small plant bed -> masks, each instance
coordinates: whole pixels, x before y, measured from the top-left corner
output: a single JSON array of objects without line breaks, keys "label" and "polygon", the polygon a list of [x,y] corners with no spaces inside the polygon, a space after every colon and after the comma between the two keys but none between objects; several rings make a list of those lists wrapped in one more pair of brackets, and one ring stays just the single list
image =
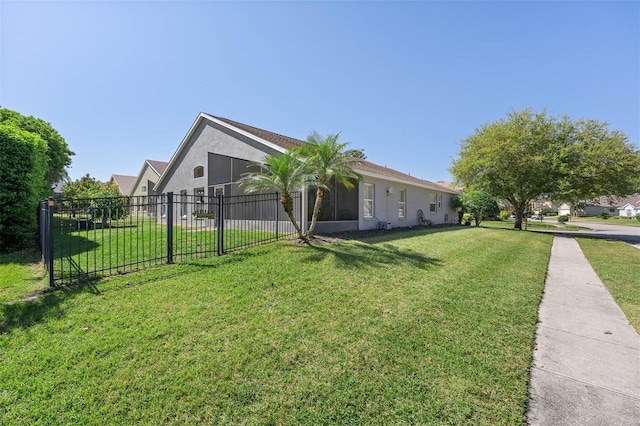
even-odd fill
[{"label": "small plant bed", "polygon": [[640,333],[640,250],[622,242],[593,238],[576,238],[583,252],[600,278],[606,286],[635,329]]},{"label": "small plant bed", "polygon": [[178,264],[99,281],[92,286],[54,292],[34,301],[1,306],[0,316],[0,416],[6,424],[452,424],[524,424],[531,351],[552,239],[552,235],[506,232],[482,228],[454,227],[379,234],[371,237],[317,245],[294,245],[284,242],[251,248],[224,256]]}]

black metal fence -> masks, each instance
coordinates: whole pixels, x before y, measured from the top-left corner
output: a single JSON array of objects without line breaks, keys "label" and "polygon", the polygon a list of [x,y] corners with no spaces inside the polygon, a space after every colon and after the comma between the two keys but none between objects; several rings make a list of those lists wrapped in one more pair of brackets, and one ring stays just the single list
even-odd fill
[{"label": "black metal fence", "polygon": [[[272,241],[294,234],[295,230],[281,204],[278,193],[232,196],[176,195],[170,193],[152,196],[50,200],[41,201],[39,215],[39,235],[42,254],[48,273],[51,286],[138,270],[151,266],[217,255]],[[301,193],[294,193],[294,216],[299,224],[302,218]]]}]

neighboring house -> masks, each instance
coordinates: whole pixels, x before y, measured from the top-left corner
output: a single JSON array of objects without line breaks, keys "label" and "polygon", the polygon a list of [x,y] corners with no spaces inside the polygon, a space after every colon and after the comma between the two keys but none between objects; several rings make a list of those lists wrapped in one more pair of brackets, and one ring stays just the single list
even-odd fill
[{"label": "neighboring house", "polygon": [[[636,194],[627,198],[611,197],[600,197],[578,205],[577,212],[590,217],[597,216],[602,213],[605,212],[613,216],[632,217],[640,213],[640,194]],[[565,203],[560,205],[558,215],[570,214],[571,204]]]},{"label": "neighboring house", "polygon": [[108,183],[115,183],[118,187],[120,196],[129,196],[134,184],[136,180],[136,176],[118,175],[113,174],[110,179]]},{"label": "neighboring house", "polygon": [[568,203],[562,203],[558,208],[558,215],[560,216],[567,215],[565,216],[570,216],[571,214],[571,205]]},{"label": "neighboring house", "polygon": [[129,195],[134,198],[132,213],[136,214],[151,215],[156,215],[156,209],[153,197],[157,194],[155,190],[155,186],[160,177],[167,167],[169,163],[165,162],[152,160],[145,160],[141,169],[132,187]]},{"label": "neighboring house", "polygon": [[619,217],[627,217],[631,218],[640,215],[640,194],[637,194],[618,201],[621,206],[617,208]]},{"label": "neighboring house", "polygon": [[[255,169],[253,162],[263,162],[267,154],[276,155],[302,145],[303,141],[205,113],[200,113],[184,138],[155,187],[157,193],[173,192],[177,198],[188,195],[213,196],[219,194],[229,196],[245,194],[237,182],[243,174]],[[450,199],[459,192],[450,188],[417,178],[364,160],[361,165],[354,167],[363,177],[352,190],[348,190],[341,185],[335,185],[326,195],[318,217],[317,232],[331,232],[373,229],[380,227],[409,227],[418,225],[418,210],[422,210],[425,217],[436,224],[457,223],[457,213],[450,205]],[[302,228],[307,229],[315,199],[315,190],[302,194]],[[183,211],[180,215],[187,215],[191,212]]]}]

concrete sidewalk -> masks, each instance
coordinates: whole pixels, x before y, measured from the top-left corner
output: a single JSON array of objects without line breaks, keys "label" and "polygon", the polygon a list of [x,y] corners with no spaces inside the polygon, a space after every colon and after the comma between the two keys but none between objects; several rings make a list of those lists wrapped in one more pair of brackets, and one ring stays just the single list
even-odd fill
[{"label": "concrete sidewalk", "polygon": [[532,366],[527,421],[529,425],[640,425],[640,338],[584,256],[577,242],[571,237],[555,236],[553,244],[543,297],[539,310],[539,322],[536,334],[536,348]]}]

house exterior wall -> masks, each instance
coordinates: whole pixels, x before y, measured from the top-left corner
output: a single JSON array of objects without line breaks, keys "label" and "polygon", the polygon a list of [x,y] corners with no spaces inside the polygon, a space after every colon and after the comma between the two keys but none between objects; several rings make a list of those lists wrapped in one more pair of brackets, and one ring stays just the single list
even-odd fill
[{"label": "house exterior wall", "polygon": [[[422,210],[426,219],[431,220],[434,224],[457,223],[457,212],[450,205],[452,194],[430,189],[393,182],[383,179],[364,176],[359,183],[360,202],[359,221],[359,230],[377,229],[380,223],[388,223],[391,228],[400,227],[410,227],[419,226],[417,210]],[[372,218],[365,218],[364,197],[364,187],[366,183],[374,184],[374,213]],[[400,190],[406,190],[405,205],[405,217],[399,217]],[[431,196],[436,195],[436,203],[435,212],[430,211]]]},{"label": "house exterior wall", "polygon": [[[393,182],[382,177],[372,177],[364,176],[358,183],[358,190],[353,192],[358,201],[358,220],[317,222],[316,232],[337,232],[342,231],[376,229],[380,222],[389,223],[391,227],[409,227],[418,225],[418,209],[422,210],[426,218],[437,224],[457,222],[457,213],[450,206],[450,200],[453,195],[443,191],[431,190],[414,185]],[[179,198],[182,190],[191,196],[200,188],[204,189],[203,195],[213,195],[215,186],[211,181],[214,170],[210,170],[212,154],[255,162],[263,162],[267,154],[280,154],[276,149],[248,137],[209,120],[203,120],[191,132],[189,138],[183,142],[182,147],[166,170],[161,182],[156,188],[156,194],[172,192],[174,196],[174,202]],[[375,211],[372,218],[364,218],[364,189],[365,183],[375,184]],[[302,229],[308,229],[308,194],[305,190],[302,195]],[[406,216],[402,218],[398,217],[399,200],[400,194],[399,189],[406,189]],[[430,198],[433,193],[438,196],[436,211],[430,212]],[[201,166],[205,169],[202,177],[194,178],[194,168]],[[394,188],[391,192],[387,193],[387,188]]]},{"label": "house exterior wall", "polygon": [[[155,188],[149,188],[149,182],[153,183],[153,186],[158,181],[159,177],[149,166],[145,161],[143,169],[139,178],[131,193],[132,196],[143,196],[154,195],[152,191]],[[143,185],[147,190],[143,192]]]},{"label": "house exterior wall", "polygon": [[[177,167],[171,170],[167,169],[168,175],[163,178],[162,186],[156,189],[161,193],[172,192],[179,195],[180,190],[186,190],[189,195],[193,194],[194,189],[202,187],[208,188],[208,178],[210,174],[208,168],[208,153],[214,153],[245,160],[262,162],[267,154],[274,154],[278,152],[271,149],[239,134],[235,134],[227,129],[215,123],[203,120],[186,144],[176,161]],[[204,166],[204,175],[199,178],[194,178],[193,171],[196,166]]]},{"label": "house exterior wall", "polygon": [[591,217],[594,216],[598,216],[600,213],[605,212],[616,215],[615,214],[617,210],[617,208],[615,207],[601,206],[587,206],[584,208],[584,212],[587,216]]},{"label": "house exterior wall", "polygon": [[558,215],[560,216],[565,215],[569,216],[571,213],[571,208],[569,204],[565,203],[562,203],[558,208]]},{"label": "house exterior wall", "polygon": [[621,217],[634,217],[640,214],[640,207],[636,208],[635,209],[633,205],[628,204],[623,207],[618,209],[620,218]]}]

